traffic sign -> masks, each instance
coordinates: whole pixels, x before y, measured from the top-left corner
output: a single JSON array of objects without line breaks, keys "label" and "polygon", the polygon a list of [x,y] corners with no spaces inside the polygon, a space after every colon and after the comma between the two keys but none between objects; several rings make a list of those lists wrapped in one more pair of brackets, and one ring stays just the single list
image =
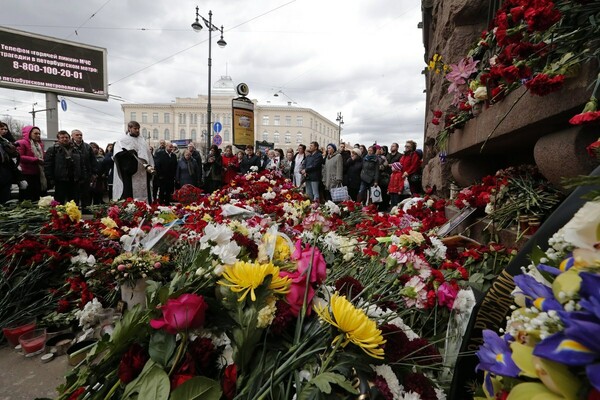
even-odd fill
[{"label": "traffic sign", "polygon": [[219,122],[215,122],[213,126],[213,128],[214,132],[218,133],[221,132],[222,128],[222,124]]},{"label": "traffic sign", "polygon": [[222,137],[218,134],[217,134],[213,136],[213,144],[220,146],[222,143]]},{"label": "traffic sign", "polygon": [[60,102],[60,103],[62,110],[66,112],[67,110],[67,103],[65,99],[61,99]]}]

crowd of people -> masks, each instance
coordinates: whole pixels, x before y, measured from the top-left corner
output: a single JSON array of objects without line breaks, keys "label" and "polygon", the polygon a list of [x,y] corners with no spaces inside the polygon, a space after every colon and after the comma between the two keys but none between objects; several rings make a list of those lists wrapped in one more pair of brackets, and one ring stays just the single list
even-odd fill
[{"label": "crowd of people", "polygon": [[11,186],[16,182],[19,186],[19,199],[36,201],[54,187],[54,199],[62,203],[73,200],[85,211],[90,205],[103,203],[107,199],[119,200],[130,197],[151,202],[157,201],[164,205],[171,204],[173,192],[184,185],[192,185],[211,193],[230,183],[237,176],[253,171],[271,170],[278,171],[297,186],[304,188],[308,198],[316,203],[338,198],[331,193],[344,187],[350,199],[365,203],[372,201],[373,187],[383,195],[376,201],[380,210],[385,211],[396,205],[404,198],[421,193],[421,171],[422,153],[412,140],[407,141],[403,152],[399,152],[399,145],[393,142],[389,148],[375,144],[368,147],[358,144],[351,147],[343,142],[339,146],[330,142],[324,149],[316,142],[311,142],[308,147],[300,143],[295,150],[290,148],[285,151],[279,148],[255,151],[253,145],[235,152],[230,144],[222,150],[214,144],[204,159],[191,142],[183,152],[174,144],[163,140],[155,150],[141,137],[139,124],[133,121],[128,124],[127,134],[103,150],[95,142],[85,143],[81,130],[58,131],[56,144],[44,150],[39,127],[27,126],[22,129],[22,139],[16,141],[6,124],[0,122],[0,205],[11,199]]}]

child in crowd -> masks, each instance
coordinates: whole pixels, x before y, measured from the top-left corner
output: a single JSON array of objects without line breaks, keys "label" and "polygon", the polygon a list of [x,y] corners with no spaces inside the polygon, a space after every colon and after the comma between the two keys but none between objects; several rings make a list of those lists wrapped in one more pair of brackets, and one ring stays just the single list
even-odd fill
[{"label": "child in crowd", "polygon": [[402,170],[402,166],[400,162],[395,162],[391,164],[392,174],[391,172],[388,188],[388,193],[390,196],[390,206],[395,207],[400,202],[400,198],[403,193],[405,180],[403,176]]}]

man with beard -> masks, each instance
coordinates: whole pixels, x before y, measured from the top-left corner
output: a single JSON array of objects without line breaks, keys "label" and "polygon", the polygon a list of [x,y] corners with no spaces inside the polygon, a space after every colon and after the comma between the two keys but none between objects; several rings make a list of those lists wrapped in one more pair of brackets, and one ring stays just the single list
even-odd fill
[{"label": "man with beard", "polygon": [[144,138],[140,137],[140,127],[139,123],[135,121],[130,121],[128,125],[126,136],[118,140],[114,146],[114,154],[113,159],[115,163],[114,167],[113,186],[113,199],[116,200],[131,198],[147,201],[151,201],[151,183],[150,176],[154,171],[154,161],[149,147]]},{"label": "man with beard", "polygon": [[83,161],[80,153],[75,148],[67,131],[62,130],[57,133],[57,142],[46,151],[44,162],[44,169],[49,188],[54,185],[55,191],[54,196],[55,200],[63,204],[71,200],[77,201],[80,195],[79,190],[79,183],[83,175]]},{"label": "man with beard", "polygon": [[91,205],[91,199],[92,195],[90,186],[90,182],[97,177],[98,170],[96,158],[92,149],[91,146],[83,141],[83,135],[81,131],[77,129],[71,131],[71,133],[74,149],[80,153],[83,167],[81,179],[80,177],[78,192],[80,196],[82,212],[88,212],[87,208]]}]

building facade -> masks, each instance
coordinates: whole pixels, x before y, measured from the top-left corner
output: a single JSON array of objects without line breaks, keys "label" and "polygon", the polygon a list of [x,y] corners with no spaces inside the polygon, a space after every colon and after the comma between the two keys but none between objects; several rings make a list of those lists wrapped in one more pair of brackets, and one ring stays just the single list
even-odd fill
[{"label": "building facade", "polygon": [[[127,104],[122,105],[125,126],[131,120],[139,121],[141,135],[147,139],[150,145],[156,147],[160,140],[176,141],[176,143],[191,142],[199,149],[205,150],[207,142],[207,103],[208,99],[205,94],[194,98],[177,98],[169,103]],[[264,141],[273,143],[276,148],[296,148],[299,143],[307,145],[314,140],[322,146],[332,143],[338,145],[340,141],[340,129],[337,123],[326,118],[312,109],[295,106],[290,102],[286,105],[259,104],[254,99],[254,123],[255,141]],[[211,98],[212,115],[211,124],[218,122],[222,124],[221,136],[222,140],[221,148],[233,143],[232,110],[231,100],[237,97],[234,84],[229,76],[223,76],[213,86]]]}]

